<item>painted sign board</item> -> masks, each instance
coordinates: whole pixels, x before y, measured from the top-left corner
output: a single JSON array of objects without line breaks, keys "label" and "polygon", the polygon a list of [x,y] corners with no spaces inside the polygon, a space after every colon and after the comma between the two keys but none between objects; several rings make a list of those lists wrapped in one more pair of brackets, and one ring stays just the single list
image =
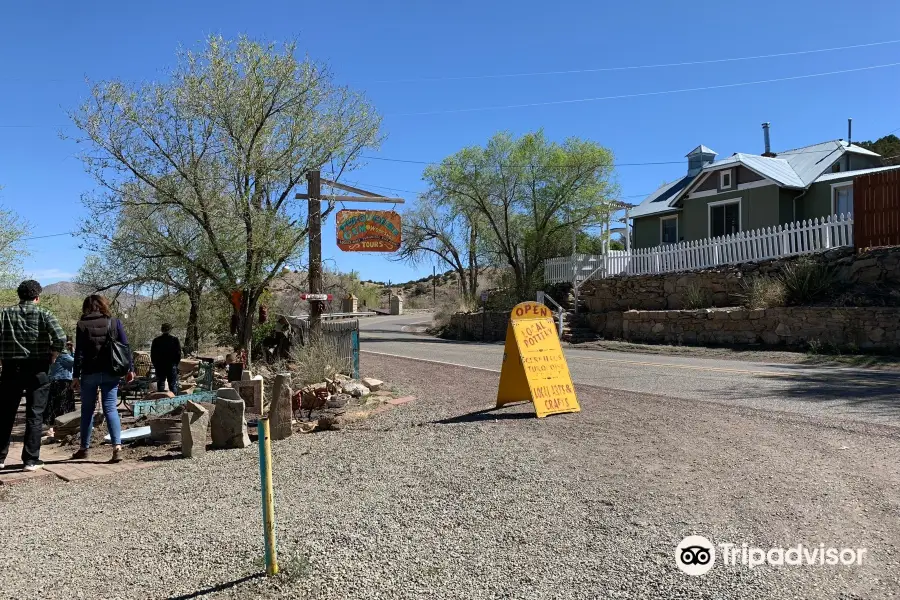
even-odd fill
[{"label": "painted sign board", "polygon": [[340,250],[351,252],[395,252],[401,247],[401,218],[399,214],[393,211],[361,210],[340,210],[336,215],[337,244]]},{"label": "painted sign board", "polygon": [[334,298],[332,294],[319,294],[303,293],[299,296],[302,300],[313,301],[330,301]]},{"label": "painted sign board", "polygon": [[549,308],[536,302],[525,302],[517,305],[512,309],[507,331],[497,399],[497,408],[513,402],[532,401],[538,419],[553,414],[580,411],[567,363],[560,344],[552,313]]}]

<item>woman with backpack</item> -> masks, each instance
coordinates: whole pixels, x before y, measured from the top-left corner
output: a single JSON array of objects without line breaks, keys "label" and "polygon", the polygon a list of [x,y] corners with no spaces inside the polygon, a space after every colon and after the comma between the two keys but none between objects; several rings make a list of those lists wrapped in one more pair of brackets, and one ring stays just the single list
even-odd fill
[{"label": "woman with backpack", "polygon": [[73,459],[83,459],[88,457],[98,390],[101,395],[102,407],[110,437],[114,448],[111,462],[118,462],[121,458],[121,421],[117,410],[118,388],[121,376],[125,375],[126,383],[134,380],[134,368],[130,353],[127,349],[128,341],[121,321],[112,317],[108,301],[103,296],[94,294],[85,299],[82,308],[82,315],[76,327],[75,359],[73,373],[73,387],[81,390],[81,416],[80,449],[73,455]]}]

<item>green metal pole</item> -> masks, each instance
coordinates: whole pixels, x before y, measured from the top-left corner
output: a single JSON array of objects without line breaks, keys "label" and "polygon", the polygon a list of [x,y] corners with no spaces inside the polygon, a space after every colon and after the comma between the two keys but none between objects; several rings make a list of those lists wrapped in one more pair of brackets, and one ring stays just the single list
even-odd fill
[{"label": "green metal pole", "polygon": [[276,575],[279,571],[277,560],[274,511],[274,498],[272,480],[271,457],[271,444],[269,430],[269,417],[263,417],[258,420],[258,436],[263,520],[266,572],[268,576]]}]

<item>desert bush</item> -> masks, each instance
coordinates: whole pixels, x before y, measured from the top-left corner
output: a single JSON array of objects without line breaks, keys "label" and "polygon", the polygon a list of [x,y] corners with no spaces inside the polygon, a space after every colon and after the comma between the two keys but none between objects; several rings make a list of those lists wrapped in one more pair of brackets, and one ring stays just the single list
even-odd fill
[{"label": "desert bush", "polygon": [[439,302],[435,309],[433,316],[433,322],[434,328],[440,330],[445,328],[449,325],[451,316],[456,313],[461,312],[473,312],[477,310],[477,302],[461,298],[455,298]]},{"label": "desert bush", "polygon": [[832,293],[835,283],[835,277],[833,268],[827,265],[806,257],[802,257],[785,266],[778,278],[784,287],[786,300],[789,304],[802,305],[809,304],[824,298]]},{"label": "desert bush", "polygon": [[783,282],[779,279],[767,276],[758,275],[746,278],[741,282],[742,290],[740,296],[745,306],[752,309],[760,309],[784,306],[786,298],[786,292]]},{"label": "desert bush", "polygon": [[682,295],[682,300],[683,308],[689,310],[708,308],[713,305],[712,298],[710,291],[693,284],[687,286]]},{"label": "desert bush", "polygon": [[317,338],[306,339],[303,346],[295,345],[291,350],[292,374],[293,381],[306,385],[322,382],[326,378],[333,379],[337,373],[349,374],[352,370],[351,359],[341,353],[337,342],[325,334]]}]

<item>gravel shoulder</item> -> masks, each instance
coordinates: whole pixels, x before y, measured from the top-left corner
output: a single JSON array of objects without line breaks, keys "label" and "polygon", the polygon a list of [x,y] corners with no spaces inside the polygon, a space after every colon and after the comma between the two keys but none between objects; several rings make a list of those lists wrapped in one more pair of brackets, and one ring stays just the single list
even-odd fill
[{"label": "gravel shoulder", "polygon": [[[155,469],[82,483],[36,482],[0,489],[0,556],[5,564],[0,596],[26,598],[469,598],[881,598],[900,593],[900,473],[900,428],[800,416],[579,386],[582,413],[535,420],[527,404],[490,412],[496,392],[497,373],[363,354],[362,370],[419,399],[341,430],[293,437],[273,446],[280,561],[286,574],[270,580],[260,578],[262,546],[256,445],[243,450],[210,452],[200,461],[173,460]],[[767,547],[802,544],[868,548],[868,562],[855,567],[715,567],[704,577],[692,578],[675,569],[674,548],[684,535],[703,535],[715,541]]]},{"label": "gravel shoulder", "polygon": [[804,352],[800,351],[721,347],[689,346],[681,346],[665,344],[645,344],[614,340],[598,340],[566,345],[566,347],[582,350],[592,350],[693,357],[698,358],[712,358],[748,362],[803,365],[821,367],[848,367],[867,368],[883,370],[900,371],[900,356],[875,354],[845,354]]}]

